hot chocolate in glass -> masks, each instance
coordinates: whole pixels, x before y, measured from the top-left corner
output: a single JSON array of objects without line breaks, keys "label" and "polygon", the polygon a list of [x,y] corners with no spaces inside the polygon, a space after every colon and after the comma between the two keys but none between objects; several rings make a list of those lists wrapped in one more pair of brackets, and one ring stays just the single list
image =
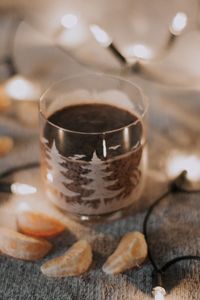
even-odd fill
[{"label": "hot chocolate in glass", "polygon": [[141,195],[144,184],[146,165],[146,140],[145,127],[146,103],[141,90],[128,81],[116,77],[93,74],[66,79],[56,84],[43,95],[40,104],[40,121],[41,162],[42,176],[47,194],[50,200],[73,217],[84,220],[106,219],[118,216],[129,208]]}]

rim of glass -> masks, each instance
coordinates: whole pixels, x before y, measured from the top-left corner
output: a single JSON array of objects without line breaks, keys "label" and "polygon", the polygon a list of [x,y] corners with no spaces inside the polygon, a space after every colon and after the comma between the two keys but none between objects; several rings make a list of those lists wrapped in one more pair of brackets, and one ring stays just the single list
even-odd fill
[{"label": "rim of glass", "polygon": [[[146,96],[138,85],[134,83],[130,80],[129,79],[125,79],[119,76],[112,75],[101,73],[94,73],[90,72],[88,73],[84,73],[79,75],[67,76],[60,80],[55,81],[55,82],[48,87],[42,94],[39,100],[39,112],[42,118],[48,123],[54,127],[55,127],[64,131],[67,132],[75,134],[92,135],[101,135],[113,133],[123,130],[123,129],[128,127],[128,128],[140,122],[140,119],[143,119],[147,112],[148,111],[149,103]],[[45,100],[45,96],[55,87],[59,84],[65,81],[67,81],[73,79],[87,77],[91,77],[89,76],[100,77],[106,77],[110,79],[122,81],[131,85],[139,91],[144,106],[144,110],[139,119],[125,126],[115,129],[106,131],[98,132],[84,132],[72,130],[67,129],[57,125],[47,119],[41,109],[41,102]]]}]

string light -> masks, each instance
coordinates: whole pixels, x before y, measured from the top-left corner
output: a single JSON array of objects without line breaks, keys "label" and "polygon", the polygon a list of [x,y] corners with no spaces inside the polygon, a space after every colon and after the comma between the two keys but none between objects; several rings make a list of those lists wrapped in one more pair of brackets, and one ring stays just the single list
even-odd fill
[{"label": "string light", "polygon": [[171,33],[175,34],[173,35],[178,35],[182,33],[182,32],[185,28],[187,25],[188,19],[186,14],[182,12],[178,12],[174,17],[172,21],[172,23],[170,27]]},{"label": "string light", "polygon": [[66,28],[70,29],[74,27],[78,24],[78,17],[74,14],[68,14],[64,15],[61,19],[61,25],[65,27]]},{"label": "string light", "polygon": [[38,84],[32,81],[27,79],[24,77],[20,75],[16,75],[11,78],[5,83],[5,90],[7,95],[11,98],[15,100],[25,100],[27,101],[38,100],[40,96],[41,90],[40,92],[40,88]]},{"label": "string light", "polygon": [[[8,183],[2,182],[0,181],[0,192],[4,192],[13,193],[21,195],[25,195],[32,194],[36,193],[37,191],[36,187],[27,184],[14,182],[15,183]],[[31,162],[33,163],[28,163],[24,165],[14,167],[0,174],[0,180],[6,177],[10,176],[14,173],[20,171],[29,169],[39,167],[39,162]]]},{"label": "string light", "polygon": [[55,45],[62,49],[64,48],[71,49],[77,48],[80,45],[85,43],[88,37],[89,33],[88,27],[84,21],[77,15],[73,13],[66,13],[60,20],[60,24],[61,24],[54,33],[53,36],[55,43]]},{"label": "string light", "polygon": [[[200,261],[200,256],[196,255],[195,256],[191,255],[181,256],[176,257],[171,260],[167,261],[163,266],[159,267],[157,265],[152,253],[149,241],[148,233],[147,231],[148,223],[150,216],[151,216],[154,209],[160,202],[172,193],[182,192],[191,193],[200,193],[200,189],[188,190],[187,185],[188,187],[188,183],[187,172],[184,170],[170,183],[169,188],[166,192],[153,202],[153,203],[149,208],[145,216],[143,224],[143,231],[146,241],[148,245],[148,256],[151,263],[154,269],[153,274],[154,275],[156,275],[156,283],[153,287],[152,292],[154,296],[154,300],[164,300],[166,293],[166,292],[163,286],[162,277],[165,272],[172,266],[178,262],[186,260],[191,260]],[[152,278],[155,278],[155,276],[152,276]]]},{"label": "string light", "polygon": [[[60,22],[61,26],[57,28],[53,35],[56,46],[62,49],[66,49],[70,51],[76,49],[82,45],[87,45],[89,48],[89,39],[90,37],[89,32],[90,32],[99,45],[109,50],[122,66],[125,71],[137,74],[139,74],[145,78],[150,78],[155,77],[158,81],[157,75],[149,69],[143,61],[148,61],[148,63],[159,61],[165,57],[174,44],[178,37],[184,30],[187,25],[188,19],[187,15],[183,12],[177,12],[169,24],[168,27],[169,34],[165,44],[157,53],[154,53],[153,49],[142,43],[137,43],[129,45],[123,49],[120,49],[109,33],[103,28],[97,24],[88,24],[82,20],[74,13],[68,13],[61,17]],[[84,56],[88,60],[86,57],[77,52],[73,55],[81,55],[81,60]],[[95,47],[92,43],[90,47]]]},{"label": "string light", "polygon": [[157,286],[158,287],[154,287],[152,293],[154,297],[154,300],[164,300],[166,293],[165,289],[163,287]]},{"label": "string light", "polygon": [[103,47],[107,47],[112,43],[112,39],[111,38],[106,31],[105,31],[99,26],[95,24],[91,24],[93,25],[90,25],[90,30],[97,42],[103,46]]},{"label": "string light", "polygon": [[33,194],[37,192],[37,189],[33,186],[27,184],[14,182],[15,183],[10,183],[0,182],[0,192],[7,193],[11,193],[19,195],[28,195]]},{"label": "string light", "polygon": [[134,44],[129,46],[124,49],[124,52],[126,56],[131,58],[132,57],[147,60],[151,59],[153,57],[152,52],[150,48],[143,44]]},{"label": "string light", "polygon": [[90,25],[90,30],[93,36],[98,43],[103,47],[107,48],[116,58],[119,62],[126,65],[127,63],[126,59],[121,53],[113,42],[111,38],[107,32],[105,31],[99,26],[95,24],[91,24],[93,25]]},{"label": "string light", "polygon": [[[172,46],[176,40],[177,36],[181,34],[187,25],[188,19],[186,14],[182,12],[178,12],[174,17],[169,27],[169,37],[167,41],[166,42],[166,46],[161,49],[158,54],[153,55],[152,51],[148,46],[139,43],[137,44],[130,45],[124,49],[125,56],[130,59],[133,58],[151,61],[151,60],[155,61],[165,56],[168,51]],[[135,72],[141,72],[141,66],[139,61],[135,67],[134,64],[132,70]],[[143,68],[143,72],[145,71]]]},{"label": "string light", "polygon": [[32,186],[27,184],[18,183],[14,183],[11,185],[11,189],[12,193],[14,193],[20,195],[28,195],[33,194],[37,192],[37,189],[36,188]]},{"label": "string light", "polygon": [[168,159],[167,162],[166,169],[168,176],[173,178],[174,177],[178,175],[184,168],[187,172],[187,175],[188,179],[192,181],[196,181],[200,180],[200,157],[196,155],[192,154],[179,153],[175,152],[176,153],[171,154]]}]

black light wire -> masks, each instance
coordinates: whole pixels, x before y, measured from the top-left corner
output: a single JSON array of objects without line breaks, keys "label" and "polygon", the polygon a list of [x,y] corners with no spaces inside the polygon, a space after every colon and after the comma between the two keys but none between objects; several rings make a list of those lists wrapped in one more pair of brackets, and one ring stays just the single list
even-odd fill
[{"label": "black light wire", "polygon": [[12,183],[8,182],[1,181],[4,178],[13,175],[13,173],[25,170],[32,168],[40,167],[39,166],[39,162],[32,162],[24,165],[18,166],[11,168],[0,174],[0,189],[0,193],[12,193],[12,187],[11,189]]},{"label": "black light wire", "polygon": [[14,61],[13,54],[14,50],[15,38],[18,28],[22,20],[22,17],[16,16],[11,16],[12,18],[10,24],[9,33],[8,31],[6,44],[5,49],[6,47],[6,55],[2,58],[0,59],[0,63],[1,65],[5,65],[7,67],[9,74],[10,77],[17,74],[17,67]]},{"label": "black light wire", "polygon": [[148,247],[148,258],[152,265],[154,270],[153,269],[152,277],[155,282],[153,287],[159,286],[164,288],[163,286],[163,282],[162,278],[165,272],[172,266],[181,261],[185,261],[189,260],[200,261],[200,256],[196,255],[188,255],[178,256],[168,261],[163,265],[160,268],[157,264],[152,251],[148,234],[148,222],[155,208],[156,207],[160,204],[162,200],[169,196],[171,194],[180,193],[200,193],[200,189],[193,189],[185,187],[184,188],[184,183],[185,183],[187,179],[186,178],[187,173],[188,172],[184,171],[176,178],[171,183],[167,191],[152,203],[152,204],[149,208],[145,216],[143,224],[143,233],[145,237]]},{"label": "black light wire", "polygon": [[36,168],[39,167],[39,162],[33,162],[29,163],[22,165],[11,168],[4,172],[0,174],[0,180],[4,178],[5,177],[11,176],[14,173],[25,170],[32,168]]}]

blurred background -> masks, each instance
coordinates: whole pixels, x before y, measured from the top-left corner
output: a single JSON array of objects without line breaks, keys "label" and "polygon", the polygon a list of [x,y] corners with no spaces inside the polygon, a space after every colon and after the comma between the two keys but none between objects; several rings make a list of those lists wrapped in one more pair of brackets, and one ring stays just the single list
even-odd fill
[{"label": "blurred background", "polygon": [[[28,76],[37,77],[41,80],[53,73],[61,75],[69,70],[69,56],[81,64],[94,70],[118,74],[135,75],[155,81],[170,85],[181,86],[198,87],[200,79],[200,67],[199,54],[200,44],[199,21],[199,0],[175,0],[171,1],[157,0],[139,0],[83,1],[67,1],[59,0],[55,2],[44,0],[31,2],[20,0],[2,0],[0,4],[1,22],[1,47],[0,52],[1,62],[11,57],[18,71]],[[5,75],[5,70],[0,73],[3,81]]]},{"label": "blurred background", "polygon": [[[59,0],[55,1],[43,0],[28,1],[22,0],[1,0],[0,5],[0,109],[1,135],[13,137],[15,141],[15,151],[11,153],[11,157],[5,157],[3,167],[8,167],[20,155],[30,160],[29,146],[37,158],[38,148],[34,140],[38,137],[38,101],[41,94],[51,83],[66,76],[93,71],[110,73],[126,77],[142,86],[149,99],[150,104],[150,128],[159,128],[162,134],[170,134],[171,147],[176,140],[176,147],[188,147],[199,143],[196,139],[190,142],[198,128],[199,110],[200,62],[199,56],[200,44],[200,26],[199,22],[200,4],[198,0],[173,0],[169,1],[161,0],[117,0],[103,1]],[[171,117],[178,126],[178,134],[167,125],[172,125]],[[24,143],[27,138],[27,148],[20,148]]]},{"label": "blurred background", "polygon": [[[200,182],[200,142],[198,138],[200,133],[199,119],[200,111],[200,1],[196,0],[75,0],[36,0],[32,1],[20,0],[0,0],[0,172],[39,160],[38,125],[38,102],[41,94],[50,84],[64,77],[92,71],[110,73],[127,78],[141,86],[149,100],[148,140],[149,150],[149,162],[148,179],[141,205],[144,209],[154,199],[163,192],[163,189],[171,178],[179,174],[183,169],[187,169],[191,180]],[[155,248],[161,259],[174,256],[174,253],[198,253],[199,214],[197,197],[186,197],[179,202],[173,200],[171,207],[171,217],[164,221],[160,218],[163,228],[158,230],[158,223],[154,220]],[[102,273],[93,273],[88,282],[75,280],[75,295],[79,292],[82,300],[91,290],[93,295],[102,295],[97,299],[103,299],[110,290],[113,295],[112,299],[120,299],[121,291],[124,291],[123,299],[151,299],[144,294],[151,292],[151,267],[149,265],[128,276],[120,277],[118,281],[107,277],[102,279]],[[0,293],[5,293],[9,300],[19,292],[29,297],[37,293],[37,299],[41,299],[41,290],[45,293],[44,299],[66,299],[66,293],[71,293],[71,282],[68,278],[63,287],[63,281],[56,282],[49,290],[42,288],[47,284],[43,279],[32,275],[33,265],[20,265],[17,273],[14,262],[1,259],[2,279]],[[175,286],[171,294],[173,299],[199,299],[199,271],[195,268],[178,267],[169,273],[169,279],[174,278]],[[104,228],[105,235],[118,237],[128,231],[140,228],[143,215],[139,212],[134,217]],[[14,179],[32,185],[40,181],[38,171],[34,173],[27,170]],[[99,260],[98,269],[107,245],[113,245],[113,240],[106,240],[102,234],[96,244]],[[8,208],[2,204],[0,214],[1,224],[10,220],[10,216],[4,212]],[[169,216],[169,207],[163,209]],[[6,293],[13,290],[12,297]],[[12,272],[12,279],[7,275]],[[11,210],[8,202],[9,215]]]}]

